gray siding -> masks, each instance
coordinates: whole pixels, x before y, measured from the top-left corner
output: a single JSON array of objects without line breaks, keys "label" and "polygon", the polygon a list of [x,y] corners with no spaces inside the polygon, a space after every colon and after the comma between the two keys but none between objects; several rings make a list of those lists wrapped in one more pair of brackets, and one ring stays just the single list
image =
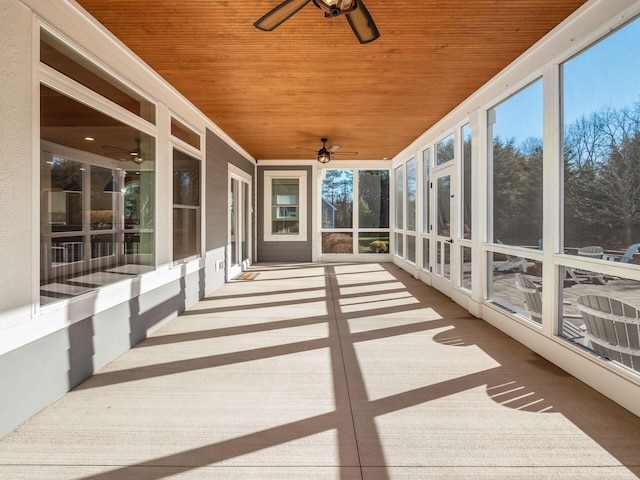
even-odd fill
[{"label": "gray siding", "polygon": [[[308,262],[312,261],[312,242],[311,238],[312,226],[312,220],[311,209],[313,204],[312,199],[312,168],[309,166],[276,166],[262,167],[258,166],[258,173],[257,198],[258,199],[257,218],[257,260],[261,262]],[[307,230],[308,234],[306,242],[264,242],[264,207],[263,203],[264,193],[264,173],[268,170],[284,171],[289,170],[307,170]]]},{"label": "gray siding", "polygon": [[253,163],[242,156],[212,132],[207,129],[206,140],[206,160],[207,164],[206,175],[206,250],[209,251],[226,245],[228,232],[228,167],[229,163],[249,174],[255,178],[255,168]]}]

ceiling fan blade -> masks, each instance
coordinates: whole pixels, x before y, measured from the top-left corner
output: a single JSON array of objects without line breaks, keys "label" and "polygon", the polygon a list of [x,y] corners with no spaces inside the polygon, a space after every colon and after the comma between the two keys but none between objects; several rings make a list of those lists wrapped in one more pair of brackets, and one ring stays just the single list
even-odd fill
[{"label": "ceiling fan blade", "polygon": [[302,147],[296,147],[296,149],[304,150],[309,151],[311,151],[317,154],[318,152],[318,150]]},{"label": "ceiling fan blade", "polygon": [[359,153],[357,152],[335,152],[334,155],[356,155]]},{"label": "ceiling fan blade", "polygon": [[265,31],[272,31],[282,23],[288,19],[309,3],[312,0],[286,0],[265,15],[253,24],[258,29]]},{"label": "ceiling fan blade", "polygon": [[342,148],[342,146],[337,144],[335,144],[328,149],[328,150],[330,153],[334,153],[341,148]]},{"label": "ceiling fan blade", "polygon": [[362,1],[358,0],[356,9],[346,14],[347,19],[354,33],[361,44],[368,43],[378,38],[380,34],[371,16]]}]

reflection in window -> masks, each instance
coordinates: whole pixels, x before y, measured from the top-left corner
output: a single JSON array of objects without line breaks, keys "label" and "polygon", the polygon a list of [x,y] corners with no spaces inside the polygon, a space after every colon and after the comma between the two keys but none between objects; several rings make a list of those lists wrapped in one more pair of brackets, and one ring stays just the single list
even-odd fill
[{"label": "reflection in window", "polygon": [[119,81],[97,67],[46,30],[41,28],[40,57],[41,62],[74,80],[131,112],[150,122],[155,124],[155,105],[150,102]]},{"label": "reflection in window", "polygon": [[436,165],[441,165],[450,161],[454,160],[454,135],[452,134],[447,137],[441,141],[436,144],[435,149],[435,161]]},{"label": "reflection in window", "polygon": [[298,234],[300,225],[299,220],[300,178],[273,178],[271,190],[272,194],[271,204],[272,208],[272,218],[271,233],[274,235],[283,235]]},{"label": "reflection in window", "polygon": [[[40,121],[41,143],[40,189],[41,193],[40,263],[41,303],[45,304],[84,293],[99,286],[151,270],[155,264],[154,220],[155,178],[155,138],[115,120],[45,86],[41,86],[41,116]],[[79,132],[89,132],[101,142],[85,139],[89,134],[70,135],[66,133],[71,127]],[[74,115],[60,115],[60,112],[74,112]],[[95,275],[106,271],[108,275]]]},{"label": "reflection in window", "polygon": [[173,155],[173,262],[200,256],[200,206],[201,202],[200,193],[200,161],[174,148]]},{"label": "reflection in window", "polygon": [[[562,65],[563,90],[562,97],[564,132],[564,244],[569,253],[576,253],[578,248],[593,245],[602,247],[611,258],[623,256],[631,245],[640,242],[640,69],[630,67],[640,65],[640,52],[637,47],[640,42],[640,20],[636,20]],[[640,254],[635,254],[629,263],[640,264]]]},{"label": "reflection in window", "polygon": [[177,138],[198,149],[200,149],[200,135],[176,119],[172,117],[171,120],[171,135]]},{"label": "reflection in window", "polygon": [[492,109],[488,113],[489,137],[492,147],[489,153],[493,176],[492,205],[493,224],[492,240],[506,244],[538,248],[538,241],[542,236],[543,203],[542,190],[543,183],[542,170],[543,145],[542,138],[543,131],[542,114],[542,80],[538,80]]}]

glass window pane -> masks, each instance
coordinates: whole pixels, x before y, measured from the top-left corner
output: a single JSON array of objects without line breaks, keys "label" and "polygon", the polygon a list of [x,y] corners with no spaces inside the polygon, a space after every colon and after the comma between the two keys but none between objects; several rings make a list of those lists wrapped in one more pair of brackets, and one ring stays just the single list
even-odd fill
[{"label": "glass window pane", "polygon": [[[358,174],[359,210],[359,228],[389,228],[389,170],[360,170]],[[323,228],[325,216],[323,211]],[[323,200],[323,210],[325,209]]]},{"label": "glass window pane", "polygon": [[353,228],[353,190],[354,174],[353,170],[345,170],[329,169],[324,171],[324,178],[322,184],[323,213],[322,220],[322,228]]},{"label": "glass window pane", "polygon": [[404,235],[400,233],[396,233],[395,236],[395,254],[401,257],[405,256],[404,255]]},{"label": "glass window pane", "polygon": [[637,47],[640,41],[640,20],[636,20],[562,65],[563,91],[562,101],[564,130],[564,244],[569,253],[575,253],[579,247],[595,245],[603,248],[606,254],[620,258],[630,246],[640,241],[640,130],[640,69],[633,67],[640,64],[640,52]]},{"label": "glass window pane", "polygon": [[172,117],[171,120],[171,135],[177,138],[198,149],[200,149],[200,135],[195,132],[191,129],[187,127],[179,121]]},{"label": "glass window pane", "polygon": [[543,134],[542,111],[542,80],[538,80],[489,111],[489,131],[492,148],[490,152],[493,176],[492,208],[493,222],[493,241],[510,245],[525,246],[537,249],[539,240],[542,236],[543,202],[542,191],[543,179],[542,174]]},{"label": "glass window pane", "polygon": [[430,239],[428,238],[424,238],[422,239],[423,247],[423,251],[422,268],[428,271],[430,271]]},{"label": "glass window pane", "polygon": [[200,254],[200,210],[191,208],[173,208],[173,260],[175,261],[201,255]]},{"label": "glass window pane", "polygon": [[353,234],[351,233],[326,232],[322,234],[322,253],[332,253],[336,254],[345,253],[353,253]]},{"label": "glass window pane", "polygon": [[423,153],[423,205],[422,212],[423,218],[422,233],[430,233],[430,160],[430,149],[426,149]]},{"label": "glass window pane", "polygon": [[150,122],[155,124],[155,105],[134,91],[99,68],[45,30],[41,28],[40,57],[41,62],[45,64],[133,113]]},{"label": "glass window pane", "polygon": [[436,165],[441,165],[454,159],[454,134],[452,134],[447,137],[441,141],[436,144],[435,149],[435,157]]},{"label": "glass window pane", "polygon": [[[617,276],[611,277],[600,274],[606,280],[604,284],[587,280],[576,283],[572,281],[573,269],[561,267],[561,272],[566,280],[561,287],[560,298],[562,306],[559,335],[595,352],[605,358],[636,373],[640,373],[640,328],[636,319],[640,317],[640,282]],[[597,276],[600,272],[589,272]]]},{"label": "glass window pane", "polygon": [[[45,86],[41,86],[40,108],[41,158],[40,183],[41,196],[40,261],[41,303],[45,304],[84,293],[95,287],[78,288],[78,285],[100,285],[149,271],[155,263],[154,219],[155,215],[155,138],[111,118]],[[109,277],[97,276],[99,272],[115,270],[119,275]]]},{"label": "glass window pane", "polygon": [[173,262],[200,255],[200,234],[201,230],[200,223],[200,173],[201,161],[174,148],[173,153]]},{"label": "glass window pane", "polygon": [[41,188],[47,195],[46,201],[47,205],[48,226],[52,232],[82,231],[83,227],[83,172],[85,168],[82,163],[54,155],[45,157],[42,167]]},{"label": "glass window pane", "polygon": [[173,150],[173,205],[181,205],[200,206],[200,160],[192,157],[178,150]]},{"label": "glass window pane", "polygon": [[460,279],[460,286],[465,289],[471,291],[472,259],[471,255],[472,249],[469,247],[461,247]]},{"label": "glass window pane", "polygon": [[471,128],[468,124],[462,127],[462,129],[463,167],[463,183],[462,194],[463,198],[462,202],[463,216],[463,220],[461,236],[466,239],[471,239],[472,215],[471,207],[472,203],[472,165],[471,161],[472,143],[472,133]]},{"label": "glass window pane", "polygon": [[358,239],[359,253],[389,253],[389,246],[390,240],[388,232],[359,232]]},{"label": "glass window pane", "polygon": [[395,227],[399,229],[404,229],[404,212],[403,208],[404,202],[404,166],[400,166],[395,169]]},{"label": "glass window pane", "polygon": [[406,257],[407,261],[414,263],[415,263],[416,257],[416,240],[415,236],[411,235],[407,235],[407,253]]},{"label": "glass window pane", "polygon": [[515,315],[540,325],[542,321],[542,263],[529,259],[521,258],[527,264],[526,273],[512,269],[499,271],[499,267],[504,264],[504,256],[490,252],[487,254],[489,281],[489,300]]},{"label": "glass window pane", "polygon": [[412,231],[416,231],[416,182],[417,178],[416,163],[415,159],[412,159],[407,162],[406,167],[407,184],[406,185],[407,192],[406,197],[407,225],[407,230]]},{"label": "glass window pane", "polygon": [[451,212],[451,193],[450,176],[446,176],[438,178],[437,185],[437,203],[438,225],[438,235],[445,236],[450,236],[451,234],[450,230]]}]

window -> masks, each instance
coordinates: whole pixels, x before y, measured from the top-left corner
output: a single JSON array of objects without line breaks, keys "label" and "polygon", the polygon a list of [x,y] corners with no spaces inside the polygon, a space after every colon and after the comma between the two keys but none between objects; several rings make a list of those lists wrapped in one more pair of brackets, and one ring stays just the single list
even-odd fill
[{"label": "window", "polygon": [[430,231],[430,200],[429,195],[430,181],[430,148],[423,151],[422,161],[423,167],[423,187],[422,210],[423,219],[422,226],[422,233],[427,235]]},{"label": "window", "polygon": [[438,166],[453,160],[454,158],[454,134],[452,134],[447,137],[441,141],[436,144],[435,149],[435,156],[436,154],[435,162],[437,166]]},{"label": "window", "polygon": [[200,256],[201,233],[201,207],[200,184],[200,173],[201,161],[174,148],[173,153],[173,262],[186,260]]},{"label": "window", "polygon": [[462,127],[462,162],[462,220],[463,218],[462,227],[461,238],[468,239],[472,239],[472,234],[471,230],[472,224],[472,165],[471,161],[472,133],[471,128],[468,124]]},{"label": "window", "polygon": [[[562,65],[562,100],[564,132],[564,246],[567,253],[576,254],[578,248],[586,246],[601,246],[607,258],[618,258],[624,254],[629,246],[640,241],[640,71],[636,66],[640,64],[640,52],[637,47],[640,42],[640,20],[637,19]],[[640,253],[631,257],[630,264],[640,264]]]},{"label": "window", "polygon": [[491,166],[492,200],[492,238],[494,242],[518,246],[525,246],[538,249],[539,241],[542,237],[543,202],[542,192],[543,180],[542,173],[543,135],[542,108],[542,80],[538,80],[498,105],[488,111],[489,156],[489,162]]},{"label": "window", "polygon": [[[40,90],[41,115],[40,120],[41,146],[40,189],[41,194],[40,265],[40,302],[46,304],[82,294],[100,286],[151,270],[155,264],[154,225],[155,173],[155,138],[129,126],[74,100],[42,84]],[[75,112],[71,116],[59,112]],[[69,135],[67,131],[75,131],[77,135]]]},{"label": "window", "polygon": [[180,139],[189,145],[199,150],[200,148],[200,135],[176,119],[172,117],[171,120],[171,135],[176,138]]},{"label": "window", "polygon": [[[389,247],[389,170],[327,169],[323,171],[323,180],[321,188],[322,204],[322,254],[366,253],[388,253]],[[357,191],[357,215],[354,215],[354,196]]]},{"label": "window", "polygon": [[48,66],[74,80],[132,113],[136,114],[148,122],[155,123],[155,105],[150,102],[140,95],[90,62],[67,45],[62,42],[45,29],[41,29],[40,56],[40,61]]},{"label": "window", "polygon": [[265,190],[264,233],[265,241],[307,241],[307,224],[306,220],[307,210],[306,206],[307,196],[306,191],[307,175],[306,171],[265,171]]}]

